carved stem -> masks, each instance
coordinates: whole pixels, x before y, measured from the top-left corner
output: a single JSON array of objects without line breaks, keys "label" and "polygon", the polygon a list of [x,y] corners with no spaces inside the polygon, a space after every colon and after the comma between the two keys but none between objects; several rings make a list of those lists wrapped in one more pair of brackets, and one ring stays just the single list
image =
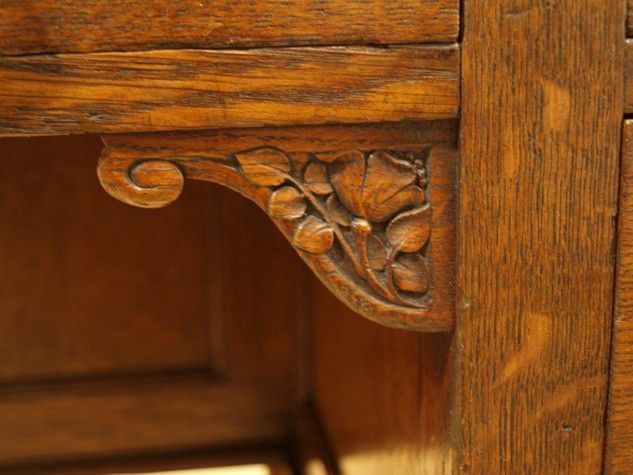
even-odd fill
[{"label": "carved stem", "polygon": [[395,246],[391,251],[388,257],[385,268],[387,273],[387,285],[391,292],[397,292],[395,285],[392,266],[394,262],[395,258],[400,251],[400,246]]},{"label": "carved stem", "polygon": [[336,222],[332,220],[329,214],[318,200],[305,185],[290,175],[284,173],[284,177],[299,189],[310,202],[312,206],[316,209],[327,224],[332,227],[335,234],[338,239],[342,249],[353,264],[358,275],[363,278],[366,278],[366,273],[362,265],[359,261],[351,246],[343,234]]},{"label": "carved stem", "polygon": [[402,299],[394,286],[384,287],[374,272],[368,257],[368,250],[367,239],[371,232],[371,227],[365,220],[358,220],[352,224],[352,227],[363,266],[365,270],[366,279],[370,286],[383,297],[393,302],[409,306],[416,306]]},{"label": "carved stem", "polygon": [[397,296],[390,293],[380,283],[372,268],[368,258],[367,241],[367,235],[358,232],[355,232],[357,246],[361,257],[362,264],[365,270],[366,279],[370,286],[383,297],[392,301],[397,301],[399,300]]},{"label": "carved stem", "polygon": [[400,297],[400,303],[414,307],[418,307],[415,303],[408,300],[400,296],[396,288],[393,275],[393,270],[392,266],[394,262],[396,257],[401,250],[401,246],[399,245],[394,247],[391,251],[389,255],[385,266],[387,274],[387,286],[391,293],[397,293]]}]

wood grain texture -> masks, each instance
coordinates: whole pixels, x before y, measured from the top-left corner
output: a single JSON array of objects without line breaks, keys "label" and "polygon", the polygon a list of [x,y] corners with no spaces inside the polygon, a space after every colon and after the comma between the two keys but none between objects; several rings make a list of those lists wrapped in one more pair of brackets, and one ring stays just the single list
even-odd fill
[{"label": "wood grain texture", "polygon": [[633,39],[626,39],[625,56],[625,112],[631,114],[629,113],[633,113]]},{"label": "wood grain texture", "polygon": [[456,117],[458,106],[458,51],[456,46],[404,46],[387,48],[364,47],[304,48],[204,51],[193,50],[12,57],[0,58],[0,135],[51,134],[94,132],[123,132],[274,125],[377,122],[410,119],[435,119]]},{"label": "wood grain texture", "polygon": [[[327,144],[321,138],[302,144],[279,141],[279,135],[306,135],[306,128],[297,133],[290,130],[261,130],[256,139],[243,148],[237,144],[253,138],[253,131],[241,131],[104,136],[106,147],[98,168],[99,178],[107,192],[125,202],[143,207],[160,207],[174,201],[182,190],[184,177],[218,183],[244,195],[264,209],[308,265],[336,295],[362,315],[386,325],[429,331],[445,331],[451,328],[453,319],[453,243],[455,151],[449,143],[432,144],[433,137],[447,128],[447,122],[338,128],[338,134],[356,142],[356,146],[338,148],[339,139]],[[319,138],[320,128],[312,128],[307,133]],[[237,137],[246,134],[242,139],[226,141],[226,136]],[[230,151],[222,153],[217,149],[229,147]]]},{"label": "wood grain texture", "polygon": [[[105,196],[94,176],[94,162],[103,147],[97,136],[75,136],[1,139],[0,145],[0,382],[17,379],[50,378],[109,373],[169,370],[212,365],[208,338],[210,323],[220,315],[209,315],[207,292],[208,272],[207,241],[212,233],[209,208],[214,198],[213,190],[195,183],[182,195],[182,201],[170,209],[148,213],[119,204]],[[173,287],[174,280],[182,285]]]},{"label": "wood grain texture", "polygon": [[633,0],[627,0],[627,9],[626,28],[626,32],[627,36],[633,36]]},{"label": "wood grain texture", "polygon": [[[200,200],[209,200],[210,213],[207,219],[208,260],[209,316],[212,339],[215,343],[216,353],[212,359],[214,369],[230,381],[258,381],[261,385],[285,383],[300,399],[305,389],[305,354],[307,350],[305,281],[310,272],[275,226],[255,204],[229,189],[200,182],[196,185],[210,189],[210,197],[201,194]],[[275,275],[275,279],[261,279],[266,274]]]},{"label": "wood grain texture", "polygon": [[[303,281],[309,272],[269,219],[252,203],[230,190],[198,182],[189,183],[180,200],[170,208],[148,212],[117,203],[103,192],[95,176],[95,163],[103,144],[96,135],[62,137],[8,138],[0,140],[0,335],[0,426],[9,424],[5,432],[0,428],[0,462],[10,460],[30,461],[30,454],[42,460],[87,456],[89,443],[100,457],[114,457],[119,453],[132,454],[146,450],[189,450],[189,440],[204,446],[207,430],[214,434],[209,443],[220,446],[252,440],[262,433],[254,401],[261,397],[261,407],[265,412],[271,388],[285,397],[276,408],[284,418],[291,419],[295,404],[304,397],[306,337]],[[151,409],[137,415],[143,421],[137,431],[127,425],[139,421],[126,415],[137,405],[161,406],[164,397],[194,399],[191,412]],[[212,390],[177,390],[195,368],[197,374],[221,376]],[[155,397],[133,384],[132,375],[142,381],[164,377]],[[21,382],[37,388],[38,397],[26,404],[20,391],[7,392]],[[232,398],[251,398],[250,388],[263,388],[254,394],[242,420],[241,405],[231,414]],[[201,414],[218,414],[217,428],[200,428],[194,418]],[[168,431],[163,424],[177,428],[172,447],[157,446],[157,441]],[[281,429],[276,420],[271,422],[276,442],[290,435],[290,423]],[[78,414],[72,415],[75,392],[89,391],[91,403],[77,403]],[[76,380],[66,402],[64,389],[69,378]],[[109,443],[109,432],[127,434]],[[264,281],[259,276],[271,272],[278,277]],[[49,401],[64,408],[58,417]],[[117,375],[128,375],[125,384],[120,384]],[[235,394],[245,385],[246,396]],[[35,444],[29,449],[29,430]],[[57,473],[72,473],[67,466]],[[31,465],[22,473],[35,473]]]},{"label": "wood grain texture", "polygon": [[633,301],[633,121],[625,121],[623,136],[623,144],[620,186],[618,252],[614,330],[612,344],[611,371],[609,397],[609,411],[607,423],[608,431],[605,468],[607,474],[629,474],[633,469]]},{"label": "wood grain texture", "polygon": [[[0,383],[5,381],[119,373],[210,367],[230,378],[284,380],[293,385],[299,376],[298,353],[305,345],[300,336],[304,334],[302,288],[307,269],[266,216],[254,204],[228,189],[191,181],[178,202],[169,208],[149,212],[122,205],[104,194],[95,177],[94,163],[104,147],[97,135],[64,137],[6,138],[0,140],[0,259]],[[272,271],[278,278],[263,283],[257,276]]]},{"label": "wood grain texture", "polygon": [[290,416],[287,410],[292,404],[292,396],[285,387],[272,384],[241,383],[229,384],[214,381],[208,378],[177,376],[173,378],[111,380],[61,383],[56,386],[4,388],[0,393],[0,466],[26,462],[100,456],[104,455],[183,450],[204,447],[227,447],[233,444],[256,443],[279,443],[290,428]]},{"label": "wood grain texture", "polygon": [[313,338],[314,378],[314,391],[317,407],[331,447],[342,473],[346,475],[404,475],[414,474],[435,475],[451,473],[451,442],[449,433],[450,387],[450,375],[449,358],[452,335],[415,333],[386,328],[359,319],[348,309],[334,299],[320,283],[314,280],[311,290],[310,308]]},{"label": "wood grain texture", "polygon": [[459,193],[457,372],[455,426],[458,437],[458,472],[477,474],[498,473],[601,473],[613,291],[615,224],[620,131],[623,112],[622,70],[623,66],[624,9],[620,0],[502,1],[466,0],[464,14],[460,180]]},{"label": "wood grain texture", "polygon": [[0,55],[63,52],[142,50],[161,48],[210,48],[309,45],[385,44],[456,41],[459,25],[459,1],[454,0],[277,0],[256,2],[245,0],[152,0],[113,0],[106,2],[91,0],[4,0],[0,5]]}]

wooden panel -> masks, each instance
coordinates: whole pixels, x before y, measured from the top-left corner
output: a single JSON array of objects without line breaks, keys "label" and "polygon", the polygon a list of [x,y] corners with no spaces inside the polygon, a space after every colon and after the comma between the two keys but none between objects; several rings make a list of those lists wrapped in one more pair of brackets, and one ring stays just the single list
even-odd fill
[{"label": "wooden panel", "polygon": [[124,206],[111,199],[99,186],[95,172],[95,163],[103,145],[96,135],[68,138],[2,139],[0,146],[0,379],[44,377],[101,372],[120,372],[206,366],[210,363],[206,257],[208,205],[214,194],[206,187],[191,186],[185,193],[181,202],[171,208],[150,213]]},{"label": "wooden panel", "polygon": [[196,1],[192,0],[113,0],[106,2],[91,0],[4,0],[0,5],[0,54],[21,54],[51,52],[76,52],[173,48],[196,48],[307,45],[383,44],[456,41],[459,25],[459,1],[455,0],[271,0],[256,2],[245,0]]},{"label": "wooden panel", "polygon": [[312,48],[206,51],[157,51],[141,53],[112,53],[73,55],[8,57],[0,59],[0,135],[81,133],[86,132],[118,132],[239,126],[372,122],[456,117],[458,107],[458,52],[455,46],[364,48]]},{"label": "wooden panel", "polygon": [[633,0],[627,0],[627,15],[626,30],[627,36],[633,36]]},{"label": "wooden panel", "polygon": [[[305,334],[302,280],[308,270],[257,207],[232,191],[192,182],[176,205],[161,211],[138,210],[119,204],[100,189],[94,167],[103,144],[94,136],[4,139],[0,141],[0,262],[0,462],[19,462],[151,451],[178,450],[207,445],[222,446],[265,439],[277,442],[291,432],[288,424],[295,402],[305,394]],[[224,377],[220,383],[190,377],[176,369],[210,366]],[[145,372],[171,375],[148,381],[105,379],[103,373]],[[258,277],[270,271],[279,275],[265,282]],[[9,380],[30,380],[29,386],[19,385]],[[63,383],[74,376],[75,383]]]},{"label": "wooden panel", "polygon": [[[305,385],[303,369],[307,344],[305,330],[305,294],[304,283],[308,270],[265,214],[254,203],[225,188],[212,186],[212,194],[209,236],[209,284],[212,337],[215,341],[216,355],[213,359],[214,369],[233,380],[277,381],[286,381],[287,385],[300,392],[299,385]],[[264,278],[268,275],[276,278]]]},{"label": "wooden panel", "polygon": [[625,121],[620,185],[618,255],[616,289],[616,309],[612,347],[610,389],[606,459],[606,472],[610,474],[622,474],[629,473],[633,467],[633,300],[633,121]]},{"label": "wooden panel", "polygon": [[451,334],[423,334],[385,328],[359,319],[337,301],[318,283],[314,281],[311,302],[316,402],[330,443],[342,472],[347,475],[381,474],[386,475],[451,473],[448,430],[449,390],[450,382],[448,364]]},{"label": "wooden panel", "polygon": [[464,12],[460,189],[457,358],[458,392],[454,417],[459,471],[473,473],[601,473],[613,291],[615,226],[619,148],[623,98],[621,77],[623,66],[624,9],[621,0],[561,0],[557,2],[467,0]]},{"label": "wooden panel", "polygon": [[292,400],[287,388],[272,384],[262,385],[245,383],[239,384],[217,383],[205,378],[178,376],[172,379],[112,380],[59,384],[56,389],[50,386],[3,389],[0,393],[0,463],[34,462],[44,458],[93,457],[97,455],[142,452],[174,451],[199,447],[228,446],[232,444],[279,441],[289,430],[288,408]]},{"label": "wooden panel", "polygon": [[[450,129],[450,121],[336,127],[336,134],[321,127],[303,127],[299,133],[291,128],[156,134],[121,134],[104,136],[106,147],[98,168],[99,179],[109,193],[127,203],[143,207],[161,207],[178,198],[186,178],[214,182],[235,190],[257,203],[272,219],[310,268],[340,299],[363,316],[388,326],[434,331],[452,330],[454,307],[453,289],[454,267],[454,199],[456,152],[452,143],[434,143],[435,138]],[[259,278],[276,278],[275,274],[264,272]],[[327,142],[322,135],[335,137]]]}]

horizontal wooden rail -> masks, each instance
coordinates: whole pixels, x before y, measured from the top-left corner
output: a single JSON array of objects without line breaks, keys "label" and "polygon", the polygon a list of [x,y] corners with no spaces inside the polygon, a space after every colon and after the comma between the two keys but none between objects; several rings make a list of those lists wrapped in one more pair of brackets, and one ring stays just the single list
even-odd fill
[{"label": "horizontal wooden rail", "polygon": [[449,118],[457,117],[459,98],[459,67],[457,46],[443,46],[377,48],[373,47],[339,47],[203,51],[193,50],[172,50],[130,53],[103,53],[68,55],[43,55],[0,58],[0,135],[36,135],[94,132],[127,132],[276,125],[381,122]]},{"label": "horizontal wooden rail", "polygon": [[249,0],[125,0],[96,1],[92,0],[3,0],[0,4],[0,55],[19,54],[142,50],[176,48],[211,48],[310,45],[383,44],[456,41],[459,27],[459,0],[328,0],[280,0],[256,2]]},{"label": "horizontal wooden rail", "polygon": [[292,395],[288,389],[280,385],[218,382],[208,377],[176,375],[159,379],[141,377],[115,382],[109,379],[72,383],[52,383],[33,390],[26,390],[21,392],[0,390],[0,436],[3,443],[0,459],[0,472],[5,473],[2,466],[46,459],[69,459],[81,457],[89,458],[123,453],[137,453],[187,449],[193,447],[225,447],[232,444],[280,441],[288,432]]}]

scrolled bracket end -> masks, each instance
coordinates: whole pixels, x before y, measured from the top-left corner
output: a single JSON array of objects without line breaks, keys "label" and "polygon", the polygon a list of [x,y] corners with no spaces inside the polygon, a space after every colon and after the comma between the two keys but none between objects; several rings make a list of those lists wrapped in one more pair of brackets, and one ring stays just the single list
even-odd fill
[{"label": "scrolled bracket end", "polygon": [[125,203],[144,208],[158,208],[166,206],[176,200],[183,190],[185,178],[183,172],[177,164],[170,161],[154,159],[147,159],[140,161],[126,157],[117,156],[116,151],[106,149],[99,160],[97,168],[97,174],[102,187],[112,196]]}]

